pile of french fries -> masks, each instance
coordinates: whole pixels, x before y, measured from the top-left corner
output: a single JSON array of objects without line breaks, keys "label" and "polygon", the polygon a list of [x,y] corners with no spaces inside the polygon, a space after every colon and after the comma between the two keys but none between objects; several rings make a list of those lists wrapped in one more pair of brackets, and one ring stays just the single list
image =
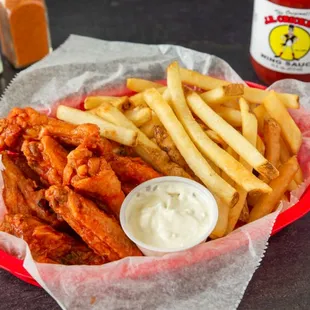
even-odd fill
[{"label": "pile of french fries", "polygon": [[287,109],[299,109],[299,99],[297,95],[251,88],[241,84],[234,84],[179,67],[178,62],[174,62],[167,67],[167,86],[147,80],[132,78],[127,79],[127,88],[135,92],[133,96],[114,97],[100,96],[86,98],[84,104],[86,112],[60,105],[56,114],[59,119],[76,124],[91,123],[98,125],[102,136],[126,146],[132,147],[135,153],[164,175],[174,175],[193,179],[205,185],[214,195],[217,201],[219,210],[219,220],[210,238],[219,238],[229,233],[239,226],[258,219],[275,210],[281,200],[290,200],[289,192],[297,188],[303,181],[303,176],[296,157],[302,142],[302,134]]}]

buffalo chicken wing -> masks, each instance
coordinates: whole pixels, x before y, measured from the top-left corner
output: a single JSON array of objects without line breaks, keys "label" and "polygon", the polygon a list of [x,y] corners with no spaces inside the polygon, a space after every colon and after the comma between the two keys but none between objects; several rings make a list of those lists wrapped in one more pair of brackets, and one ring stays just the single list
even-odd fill
[{"label": "buffalo chicken wing", "polygon": [[76,240],[72,237],[64,233],[57,231],[50,226],[42,222],[35,217],[19,214],[14,215],[6,215],[3,222],[0,226],[0,230],[24,239],[28,244],[33,257],[37,262],[46,263],[55,263],[67,265],[95,265],[102,264],[106,262],[104,258],[96,254],[81,241]]},{"label": "buffalo chicken wing", "polygon": [[113,261],[128,256],[139,256],[141,254],[137,247],[129,240],[121,228],[117,220],[98,209],[97,205],[92,201],[75,192],[68,187],[52,186],[46,191],[46,197],[54,211],[62,216],[66,221],[81,237],[87,244],[92,249],[99,255],[105,257],[110,261]]}]

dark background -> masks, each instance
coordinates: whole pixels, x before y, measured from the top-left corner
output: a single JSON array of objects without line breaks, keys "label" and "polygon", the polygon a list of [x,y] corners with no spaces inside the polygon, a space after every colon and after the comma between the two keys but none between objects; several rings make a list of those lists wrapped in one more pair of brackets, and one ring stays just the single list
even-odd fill
[{"label": "dark background", "polygon": [[[216,55],[227,61],[243,79],[255,82],[259,82],[251,66],[249,59],[249,44],[250,38],[253,1],[245,0],[226,1],[222,0],[177,0],[170,1],[164,0],[150,1],[144,0],[116,0],[112,1],[100,0],[46,0],[49,12],[50,26],[53,47],[57,48],[71,33],[103,39],[155,44],[166,43],[175,44]],[[310,246],[309,235],[310,213],[303,218],[286,228],[270,239],[270,243],[262,264],[255,274],[247,289],[239,308],[240,310],[271,309],[310,309]],[[5,271],[0,270],[0,309],[46,309],[53,310],[59,308],[50,296],[41,289],[34,287],[15,278]],[[2,90],[16,72],[4,61],[5,71],[1,79]]]}]

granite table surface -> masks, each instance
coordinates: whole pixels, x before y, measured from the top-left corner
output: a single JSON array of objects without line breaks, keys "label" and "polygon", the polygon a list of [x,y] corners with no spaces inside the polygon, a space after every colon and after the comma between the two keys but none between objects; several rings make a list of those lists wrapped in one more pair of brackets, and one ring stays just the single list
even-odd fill
[{"label": "granite table surface", "polygon": [[[249,0],[237,0],[233,1],[225,0],[159,0],[155,1],[145,0],[47,0],[52,41],[53,47],[57,48],[71,33],[109,40],[125,41],[154,44],[168,43],[180,45],[200,51],[216,55],[227,61],[239,74],[245,80],[259,82],[251,66],[249,58],[249,44],[250,38],[253,1]],[[254,275],[239,306],[239,310],[288,309],[310,309],[310,213],[271,238],[264,258],[261,265]],[[60,309],[56,303],[44,290],[25,283],[0,268],[0,310],[5,309],[15,310],[20,309],[32,310],[37,309],[46,309],[53,310]],[[2,91],[16,72],[4,61],[5,71],[0,78],[0,86]]]}]

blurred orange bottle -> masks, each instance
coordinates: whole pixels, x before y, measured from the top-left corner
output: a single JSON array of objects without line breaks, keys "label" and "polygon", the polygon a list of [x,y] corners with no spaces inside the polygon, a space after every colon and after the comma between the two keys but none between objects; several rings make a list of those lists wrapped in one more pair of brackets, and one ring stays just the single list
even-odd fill
[{"label": "blurred orange bottle", "polygon": [[267,84],[270,84],[281,79],[291,78],[303,81],[310,82],[310,0],[254,0],[254,9],[250,52],[252,64],[259,78]]},{"label": "blurred orange bottle", "polygon": [[0,35],[2,54],[17,68],[23,68],[41,59],[49,53],[51,48],[46,5],[44,0],[0,0]]}]

